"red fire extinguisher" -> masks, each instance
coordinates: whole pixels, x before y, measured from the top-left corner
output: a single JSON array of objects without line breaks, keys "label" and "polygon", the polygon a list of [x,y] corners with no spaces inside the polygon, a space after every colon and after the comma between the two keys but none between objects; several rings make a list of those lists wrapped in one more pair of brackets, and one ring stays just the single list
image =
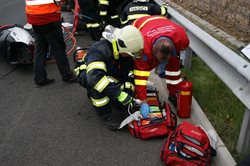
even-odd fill
[{"label": "red fire extinguisher", "polygon": [[192,82],[188,81],[186,79],[179,83],[179,90],[177,94],[177,115],[182,118],[189,118],[191,114],[191,110],[192,96]]}]

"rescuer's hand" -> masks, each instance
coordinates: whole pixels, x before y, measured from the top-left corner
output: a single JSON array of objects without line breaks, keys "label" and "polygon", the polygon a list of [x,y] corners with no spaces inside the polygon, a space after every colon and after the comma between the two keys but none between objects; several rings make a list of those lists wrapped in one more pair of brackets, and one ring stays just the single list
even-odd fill
[{"label": "rescuer's hand", "polygon": [[133,98],[125,92],[122,91],[117,98],[119,102],[120,102],[124,105],[126,105],[130,103],[131,103],[131,102]]},{"label": "rescuer's hand", "polygon": [[152,111],[148,104],[146,103],[142,103],[140,109],[141,115],[142,113],[143,118],[147,118],[149,113],[153,112]]}]

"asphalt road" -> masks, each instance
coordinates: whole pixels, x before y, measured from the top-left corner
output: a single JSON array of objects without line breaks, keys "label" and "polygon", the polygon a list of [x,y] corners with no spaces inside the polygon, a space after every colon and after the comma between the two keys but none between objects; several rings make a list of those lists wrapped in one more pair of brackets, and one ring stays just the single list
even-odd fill
[{"label": "asphalt road", "polygon": [[[77,84],[71,84],[67,85],[62,82],[55,63],[47,66],[48,77],[57,79],[54,84],[41,88],[34,88],[33,83],[33,75],[32,66],[15,66],[11,65],[4,59],[0,59],[0,166],[98,166],[102,165],[115,166],[159,166],[163,165],[160,159],[160,151],[163,140],[163,138],[147,140],[141,140],[133,137],[126,128],[118,132],[114,132],[107,129],[94,111],[86,95],[86,91]],[[77,36],[77,44],[84,47],[89,47],[93,42],[87,33],[82,33]],[[70,56],[71,67],[73,67],[72,60],[72,56]],[[119,110],[116,110],[116,114],[119,115]]]},{"label": "asphalt road", "polygon": [[19,24],[23,25],[26,24],[25,7],[25,0],[1,0],[0,11],[0,25],[11,24]]}]

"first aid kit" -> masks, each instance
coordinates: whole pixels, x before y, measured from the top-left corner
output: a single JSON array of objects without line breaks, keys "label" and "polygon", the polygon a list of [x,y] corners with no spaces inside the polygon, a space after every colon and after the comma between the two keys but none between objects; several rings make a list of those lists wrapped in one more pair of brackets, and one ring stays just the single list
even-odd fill
[{"label": "first aid kit", "polygon": [[161,152],[161,159],[166,165],[171,166],[209,166],[211,162],[212,156],[216,156],[216,147],[212,147],[210,139],[211,139],[205,130],[200,126],[194,125],[188,122],[185,121],[178,125],[178,126],[175,131],[173,131],[169,134],[168,138],[164,141],[163,146]]},{"label": "first aid kit", "polygon": [[134,136],[138,138],[144,139],[148,139],[150,138],[167,136],[170,132],[176,128],[177,120],[175,113],[171,111],[171,109],[168,103],[163,103],[163,105],[160,104],[158,96],[158,92],[155,88],[151,88],[147,90],[147,102],[150,107],[152,111],[148,116],[147,118],[142,118],[144,117],[140,116],[133,121],[128,125],[129,132]]}]

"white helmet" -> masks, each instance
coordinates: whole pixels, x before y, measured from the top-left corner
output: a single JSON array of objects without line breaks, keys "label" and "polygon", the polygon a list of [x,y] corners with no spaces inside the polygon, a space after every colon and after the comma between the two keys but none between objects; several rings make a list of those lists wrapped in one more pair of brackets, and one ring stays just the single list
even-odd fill
[{"label": "white helmet", "polygon": [[115,29],[113,34],[116,41],[117,42],[118,50],[119,53],[127,53],[136,58],[138,58],[138,56],[141,56],[144,45],[143,37],[140,31],[135,27],[131,25],[128,25],[120,29],[118,28]]}]

